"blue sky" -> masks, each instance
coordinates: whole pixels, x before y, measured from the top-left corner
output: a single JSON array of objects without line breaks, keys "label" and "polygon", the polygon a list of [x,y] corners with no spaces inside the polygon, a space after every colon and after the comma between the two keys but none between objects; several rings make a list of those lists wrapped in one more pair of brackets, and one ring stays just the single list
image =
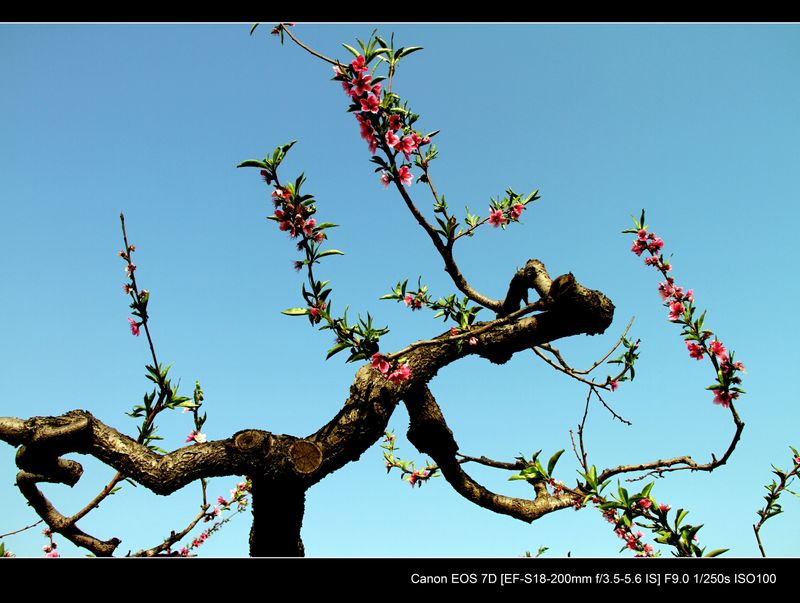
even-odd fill
[{"label": "blue sky", "polygon": [[[305,172],[321,218],[342,225],[330,233],[332,246],[347,252],[322,264],[337,306],[371,314],[393,330],[381,343],[387,352],[444,331],[441,321],[379,298],[398,280],[423,278],[436,296],[453,293],[437,255],[395,194],[381,187],[339,84],[330,80],[330,68],[288,42],[282,48],[266,26],[248,37],[249,25],[0,25],[0,203],[5,217],[0,223],[2,415],[26,417],[83,408],[124,432],[135,434],[135,422],[124,415],[147,389],[143,366],[149,360],[146,341],[130,337],[118,217],[124,211],[142,286],[152,291],[151,324],[159,356],[189,395],[196,378],[205,389],[209,439],[223,438],[246,426],[305,436],[340,409],[356,367],[338,357],[324,362],[331,336],[279,311],[302,303],[294,244],[263,217],[270,213],[269,192],[254,170],[235,170],[240,160],[263,157],[277,145],[298,139],[283,167],[284,179]],[[688,521],[704,524],[700,543],[741,556],[757,555],[752,529],[772,464],[787,466],[789,445],[798,446],[798,401],[790,371],[798,363],[794,227],[798,222],[800,140],[800,40],[797,25],[468,25],[377,25],[382,36],[425,48],[402,62],[393,87],[420,116],[419,130],[441,130],[433,176],[451,206],[486,215],[490,196],[539,189],[542,197],[506,232],[485,227],[456,252],[469,282],[491,297],[502,297],[513,272],[529,258],[542,259],[553,276],[570,270],[586,286],[604,291],[616,304],[615,322],[605,335],[557,343],[578,367],[605,353],[634,315],[633,337],[643,339],[637,378],[607,398],[634,426],[626,428],[594,404],[586,431],[590,455],[598,468],[688,454],[702,461],[725,450],[733,429],[726,412],[711,403],[709,367],[692,360],[656,294],[657,276],[630,252],[630,215],[646,207],[651,228],[666,240],[678,283],[694,289],[698,307],[708,309],[707,324],[748,368],[739,410],[748,426],[730,463],[712,474],[673,474],[655,485],[656,499],[691,511]],[[311,556],[514,556],[548,545],[550,556],[616,556],[620,543],[596,510],[556,512],[529,525],[473,506],[438,479],[416,490],[385,471],[378,446],[309,491],[303,537]],[[543,456],[567,447],[557,477],[570,484],[577,466],[568,439],[581,417],[586,390],[529,355],[521,354],[502,367],[472,357],[446,369],[430,384],[464,453],[508,460],[543,448]],[[168,499],[128,486],[79,525],[98,536],[123,538],[119,553],[154,545],[196,513],[200,487],[194,483]],[[324,54],[348,60],[341,43],[369,37],[372,25],[297,24],[295,34]],[[14,486],[13,450],[3,444],[0,455],[4,508],[0,534],[36,520]],[[75,488],[43,487],[58,507],[75,512],[114,472],[83,458],[86,475]],[[762,534],[769,554],[794,557],[799,534],[796,500],[786,500],[786,515],[770,521]],[[249,517],[238,517],[199,550],[205,556],[246,556]],[[192,423],[178,412],[159,421],[166,448],[181,447]],[[526,497],[529,488],[499,472],[474,471],[489,487]],[[39,555],[46,540],[34,531],[3,540],[18,555]],[[400,406],[389,424],[399,436],[399,456],[425,461],[404,438],[408,418]],[[208,492],[225,495],[238,479],[213,479]],[[420,207],[431,208],[421,185],[411,186]],[[59,538],[62,555],[84,554]]]}]

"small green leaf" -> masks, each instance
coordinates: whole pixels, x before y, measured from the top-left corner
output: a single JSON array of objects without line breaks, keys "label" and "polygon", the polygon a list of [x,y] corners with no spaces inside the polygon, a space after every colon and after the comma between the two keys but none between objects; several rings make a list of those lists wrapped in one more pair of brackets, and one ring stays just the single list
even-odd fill
[{"label": "small green leaf", "polygon": [[564,453],[564,449],[562,449],[557,452],[549,459],[547,467],[547,471],[548,475],[552,475],[552,473],[560,457]]},{"label": "small green leaf", "polygon": [[329,359],[336,354],[345,349],[351,347],[351,344],[343,342],[344,343],[339,343],[332,347],[327,353],[326,360]]},{"label": "small green leaf", "polygon": [[416,47],[412,46],[412,47],[401,48],[396,54],[397,58],[400,58],[408,55],[412,53],[423,49],[423,47]]},{"label": "small green leaf", "polygon": [[259,25],[259,23],[255,23],[252,27],[250,31],[250,35],[252,36],[252,35],[256,29]]},{"label": "small green leaf", "polygon": [[353,47],[343,43],[342,46],[348,50],[350,52],[357,58],[360,54],[361,53],[354,48]]},{"label": "small green leaf", "polygon": [[294,316],[300,316],[308,314],[308,308],[290,308],[281,312],[281,313],[285,315]]},{"label": "small green leaf", "polygon": [[237,166],[237,168],[246,167],[256,167],[266,169],[269,167],[264,161],[258,160],[251,160],[253,159],[244,161]]},{"label": "small green leaf", "polygon": [[331,255],[344,255],[344,252],[334,249],[329,249],[331,250],[326,250],[317,255],[317,258],[320,258]]},{"label": "small green leaf", "polygon": [[705,555],[705,557],[715,557],[723,554],[729,550],[730,549],[716,549],[712,551]]}]

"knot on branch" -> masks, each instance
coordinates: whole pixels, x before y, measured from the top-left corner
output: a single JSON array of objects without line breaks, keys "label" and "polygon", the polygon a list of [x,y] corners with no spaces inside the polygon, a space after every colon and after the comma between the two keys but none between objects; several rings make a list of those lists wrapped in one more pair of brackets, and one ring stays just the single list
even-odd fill
[{"label": "knot on branch", "polygon": [[58,458],[63,454],[71,452],[85,452],[90,447],[92,415],[84,411],[72,411],[60,417],[33,417],[25,422],[25,431],[22,437],[22,444],[16,454],[16,463],[23,473],[42,481],[65,484],[71,486],[78,482],[84,470],[79,462]]},{"label": "knot on branch", "polygon": [[499,312],[497,317],[504,317],[519,309],[521,302],[528,304],[528,289],[534,289],[541,299],[545,299],[550,291],[552,281],[543,263],[536,259],[529,259],[523,268],[519,269],[511,279],[506,297]]}]

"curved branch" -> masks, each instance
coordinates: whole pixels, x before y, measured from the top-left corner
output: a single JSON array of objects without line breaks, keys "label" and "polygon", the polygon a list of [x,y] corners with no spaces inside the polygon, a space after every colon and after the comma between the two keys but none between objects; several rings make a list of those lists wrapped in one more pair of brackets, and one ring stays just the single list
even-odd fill
[{"label": "curved branch", "polygon": [[638,479],[642,479],[649,475],[660,476],[664,473],[683,470],[700,471],[710,472],[725,464],[733,452],[740,438],[745,425],[731,402],[730,409],[736,429],[728,448],[719,460],[712,453],[712,460],[706,463],[698,464],[688,455],[666,460],[660,460],[634,465],[623,465],[603,471],[598,477],[598,483],[602,482],[615,475],[632,472],[649,471]]},{"label": "curved branch", "polygon": [[548,513],[573,506],[579,497],[566,493],[560,496],[550,495],[543,482],[533,483],[537,496],[533,499],[524,499],[498,494],[489,490],[476,481],[464,471],[456,457],[458,446],[433,396],[426,385],[408,392],[404,399],[409,413],[410,423],[408,434],[409,441],[421,452],[430,455],[437,464],[442,474],[454,489],[465,498],[479,506],[529,523]]}]

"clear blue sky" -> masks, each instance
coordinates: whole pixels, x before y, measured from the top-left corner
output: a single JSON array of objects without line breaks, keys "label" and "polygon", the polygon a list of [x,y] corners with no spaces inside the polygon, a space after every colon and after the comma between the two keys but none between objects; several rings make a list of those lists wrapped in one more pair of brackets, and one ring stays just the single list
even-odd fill
[{"label": "clear blue sky", "polygon": [[[441,321],[379,298],[399,279],[423,277],[436,296],[453,293],[436,254],[396,195],[381,187],[339,84],[330,80],[330,68],[288,42],[282,48],[267,26],[248,37],[249,25],[0,25],[0,141],[1,415],[27,417],[83,408],[124,432],[135,434],[135,421],[124,415],[148,388],[143,366],[149,359],[145,339],[130,336],[117,214],[125,212],[140,285],[152,291],[151,324],[159,355],[189,395],[196,378],[205,389],[209,439],[224,438],[247,426],[303,436],[314,431],[342,406],[355,369],[340,357],[324,362],[331,335],[278,312],[300,304],[301,276],[293,271],[294,245],[263,217],[272,211],[268,191],[255,170],[235,170],[240,160],[262,157],[277,145],[298,139],[283,168],[284,179],[304,170],[322,218],[342,225],[331,233],[331,244],[347,253],[322,264],[337,306],[370,313],[392,329],[381,347],[388,352],[443,331]],[[635,314],[634,336],[644,340],[636,378],[607,399],[634,425],[627,428],[593,405],[587,430],[589,453],[598,468],[687,454],[703,461],[726,448],[732,431],[728,413],[711,403],[709,367],[692,360],[656,294],[657,276],[630,253],[629,216],[646,207],[650,226],[666,241],[679,283],[694,289],[698,306],[708,309],[707,324],[748,368],[739,408],[747,426],[731,462],[711,475],[675,474],[655,485],[656,499],[692,511],[688,521],[705,524],[700,543],[741,556],[757,555],[752,529],[772,464],[787,465],[789,445],[800,446],[798,398],[791,374],[798,363],[796,256],[800,152],[800,31],[793,25],[490,25],[378,25],[400,44],[425,47],[402,63],[394,88],[421,115],[420,130],[441,130],[433,173],[450,205],[486,215],[489,198],[510,186],[521,193],[540,188],[542,199],[524,213],[524,226],[502,231],[486,228],[456,251],[463,270],[478,290],[501,298],[515,269],[535,256],[555,275],[571,270],[584,285],[604,291],[616,304],[616,319],[606,335],[557,344],[580,367],[603,354]],[[311,556],[514,556],[548,545],[548,556],[616,556],[620,542],[596,510],[562,511],[528,525],[472,506],[438,479],[416,490],[385,471],[378,446],[309,491],[303,538]],[[569,432],[580,420],[586,391],[530,355],[520,354],[502,368],[471,358],[446,369],[430,384],[464,453],[511,460],[520,452],[570,450]],[[123,538],[119,553],[154,545],[196,513],[200,487],[195,483],[168,499],[128,486],[79,525],[96,536]],[[14,449],[0,445],[1,534],[36,520],[14,486]],[[372,25],[297,25],[296,34],[323,54],[349,60],[339,43],[369,36]],[[793,498],[763,532],[768,554],[795,556],[800,538],[799,505]],[[76,511],[114,474],[110,469],[85,459],[86,475],[75,488],[44,487],[63,511]],[[246,556],[249,517],[238,517],[199,551],[205,556]],[[191,426],[188,416],[177,413],[159,420],[166,448],[181,447]],[[507,482],[505,473],[474,471],[489,486],[520,497],[531,493],[525,482]],[[45,539],[36,532],[4,539],[18,555],[40,555]],[[407,418],[401,406],[392,420],[402,457],[424,461],[404,439]],[[563,456],[557,478],[574,483],[575,458]],[[226,494],[238,479],[213,479],[210,495]],[[413,185],[420,206],[431,207],[420,184]],[[84,554],[59,538],[62,555]]]}]

